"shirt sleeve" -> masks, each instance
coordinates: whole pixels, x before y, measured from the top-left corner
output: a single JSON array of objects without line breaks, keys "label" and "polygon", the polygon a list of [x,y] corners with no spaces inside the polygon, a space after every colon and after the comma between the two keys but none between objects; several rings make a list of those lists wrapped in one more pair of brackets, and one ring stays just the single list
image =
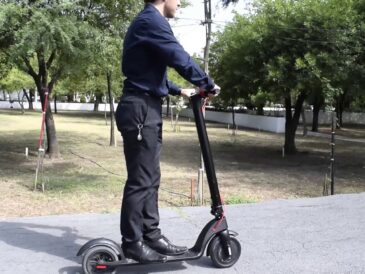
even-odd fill
[{"label": "shirt sleeve", "polygon": [[175,37],[168,22],[163,18],[155,19],[157,18],[153,18],[147,23],[146,27],[149,34],[146,43],[152,48],[153,48],[160,57],[168,66],[173,68],[186,80],[204,90],[211,91],[214,87],[214,81],[209,77],[207,75],[182,47]]},{"label": "shirt sleeve", "polygon": [[181,93],[181,88],[180,88],[175,84],[171,81],[167,80],[167,85],[169,94],[174,95],[180,95]]}]

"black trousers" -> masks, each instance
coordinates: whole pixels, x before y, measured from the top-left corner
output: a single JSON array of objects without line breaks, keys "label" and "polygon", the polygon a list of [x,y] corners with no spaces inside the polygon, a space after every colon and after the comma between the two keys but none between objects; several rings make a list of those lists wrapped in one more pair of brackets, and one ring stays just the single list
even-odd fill
[{"label": "black trousers", "polygon": [[[118,129],[122,134],[124,146],[124,152],[128,175],[124,190],[121,212],[121,217],[120,228],[123,242],[132,242],[144,239],[154,240],[160,237],[158,203],[158,190],[160,183],[160,154],[162,142],[162,134],[161,99],[137,91],[126,93],[123,95],[118,105],[116,113],[116,120]],[[143,139],[138,141],[139,132]]]}]

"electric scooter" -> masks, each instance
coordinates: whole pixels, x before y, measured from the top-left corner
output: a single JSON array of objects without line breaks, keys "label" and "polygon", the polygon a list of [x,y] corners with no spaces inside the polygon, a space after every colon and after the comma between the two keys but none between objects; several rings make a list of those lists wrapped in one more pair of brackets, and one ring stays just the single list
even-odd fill
[{"label": "electric scooter", "polygon": [[[201,258],[206,250],[206,255],[210,257],[215,267],[222,268],[228,268],[235,264],[239,258],[241,253],[241,247],[240,243],[236,238],[238,234],[228,229],[227,221],[225,217],[220,195],[211,151],[203,114],[203,101],[209,94],[202,92],[190,97],[195,119],[198,135],[204,161],[211,198],[212,203],[211,208],[211,213],[215,218],[208,222],[200,233],[194,246],[189,249],[186,253],[175,256],[167,256],[167,260],[163,263],[180,261],[195,260]],[[91,240],[81,247],[76,256],[82,256],[82,266],[85,274],[108,273],[113,273],[115,269],[121,267],[142,264],[132,259],[126,258],[120,245],[109,239],[101,238]]]}]

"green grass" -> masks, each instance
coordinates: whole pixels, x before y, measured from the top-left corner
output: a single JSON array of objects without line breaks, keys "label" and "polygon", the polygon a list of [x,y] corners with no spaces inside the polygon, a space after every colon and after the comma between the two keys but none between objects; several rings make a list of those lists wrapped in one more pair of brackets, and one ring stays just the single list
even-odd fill
[{"label": "green grass", "polygon": [[[122,150],[118,147],[109,147],[109,127],[105,125],[104,116],[92,113],[88,114],[62,113],[54,116],[56,124],[57,136],[61,153],[61,159],[44,159],[44,171],[43,176],[48,191],[53,192],[93,191],[107,187],[113,191],[126,178],[122,161]],[[41,117],[39,112],[27,112],[23,115],[12,112],[0,111],[0,149],[2,156],[0,161],[1,167],[1,174],[8,179],[14,180],[28,188],[32,188],[35,175],[37,156],[37,147]],[[28,147],[30,155],[26,160],[24,153],[26,147]]]},{"label": "green grass", "polygon": [[231,195],[233,196],[229,196],[224,202],[229,205],[234,204],[239,204],[256,203],[257,201],[258,200],[249,197],[241,196]]},{"label": "green grass", "polygon": [[[56,129],[61,155],[59,159],[44,159],[43,181],[46,187],[46,193],[32,192],[37,162],[37,149],[42,113],[26,111],[23,115],[17,110],[0,110],[0,190],[5,198],[0,216],[12,216],[85,212],[119,212],[123,186],[127,176],[123,153],[122,139],[116,131],[117,147],[109,147],[110,125],[105,123],[104,113],[82,112],[64,112],[54,115]],[[321,195],[324,175],[328,170],[329,141],[322,138],[297,136],[297,148],[308,152],[284,158],[281,157],[281,149],[284,139],[283,135],[249,130],[239,130],[237,136],[232,136],[230,131],[223,125],[208,122],[207,127],[215,163],[220,190],[226,204],[249,203],[276,198],[313,197]],[[164,121],[164,142],[161,158],[161,189],[159,196],[160,206],[190,206],[191,181],[197,179],[197,172],[200,165],[200,151],[194,122],[181,118],[179,124],[180,132],[173,132],[169,119]],[[336,146],[337,179],[336,184],[337,193],[345,193],[365,191],[365,170],[363,166],[365,159],[365,147],[359,143],[343,143],[339,142]],[[365,130],[356,128],[356,134],[365,136]],[[205,198],[209,204],[208,188],[205,184]],[[25,159],[24,150],[29,147],[29,157]]]}]

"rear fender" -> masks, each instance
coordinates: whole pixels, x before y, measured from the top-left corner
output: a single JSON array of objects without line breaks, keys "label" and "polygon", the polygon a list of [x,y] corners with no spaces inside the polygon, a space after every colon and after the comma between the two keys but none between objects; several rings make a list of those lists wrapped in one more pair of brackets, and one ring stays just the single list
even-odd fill
[{"label": "rear fender", "polygon": [[118,256],[122,257],[123,253],[121,247],[115,242],[109,239],[103,238],[98,238],[89,241],[81,247],[77,254],[77,256],[81,256],[82,255],[89,249],[96,246],[106,246],[114,250]]}]

